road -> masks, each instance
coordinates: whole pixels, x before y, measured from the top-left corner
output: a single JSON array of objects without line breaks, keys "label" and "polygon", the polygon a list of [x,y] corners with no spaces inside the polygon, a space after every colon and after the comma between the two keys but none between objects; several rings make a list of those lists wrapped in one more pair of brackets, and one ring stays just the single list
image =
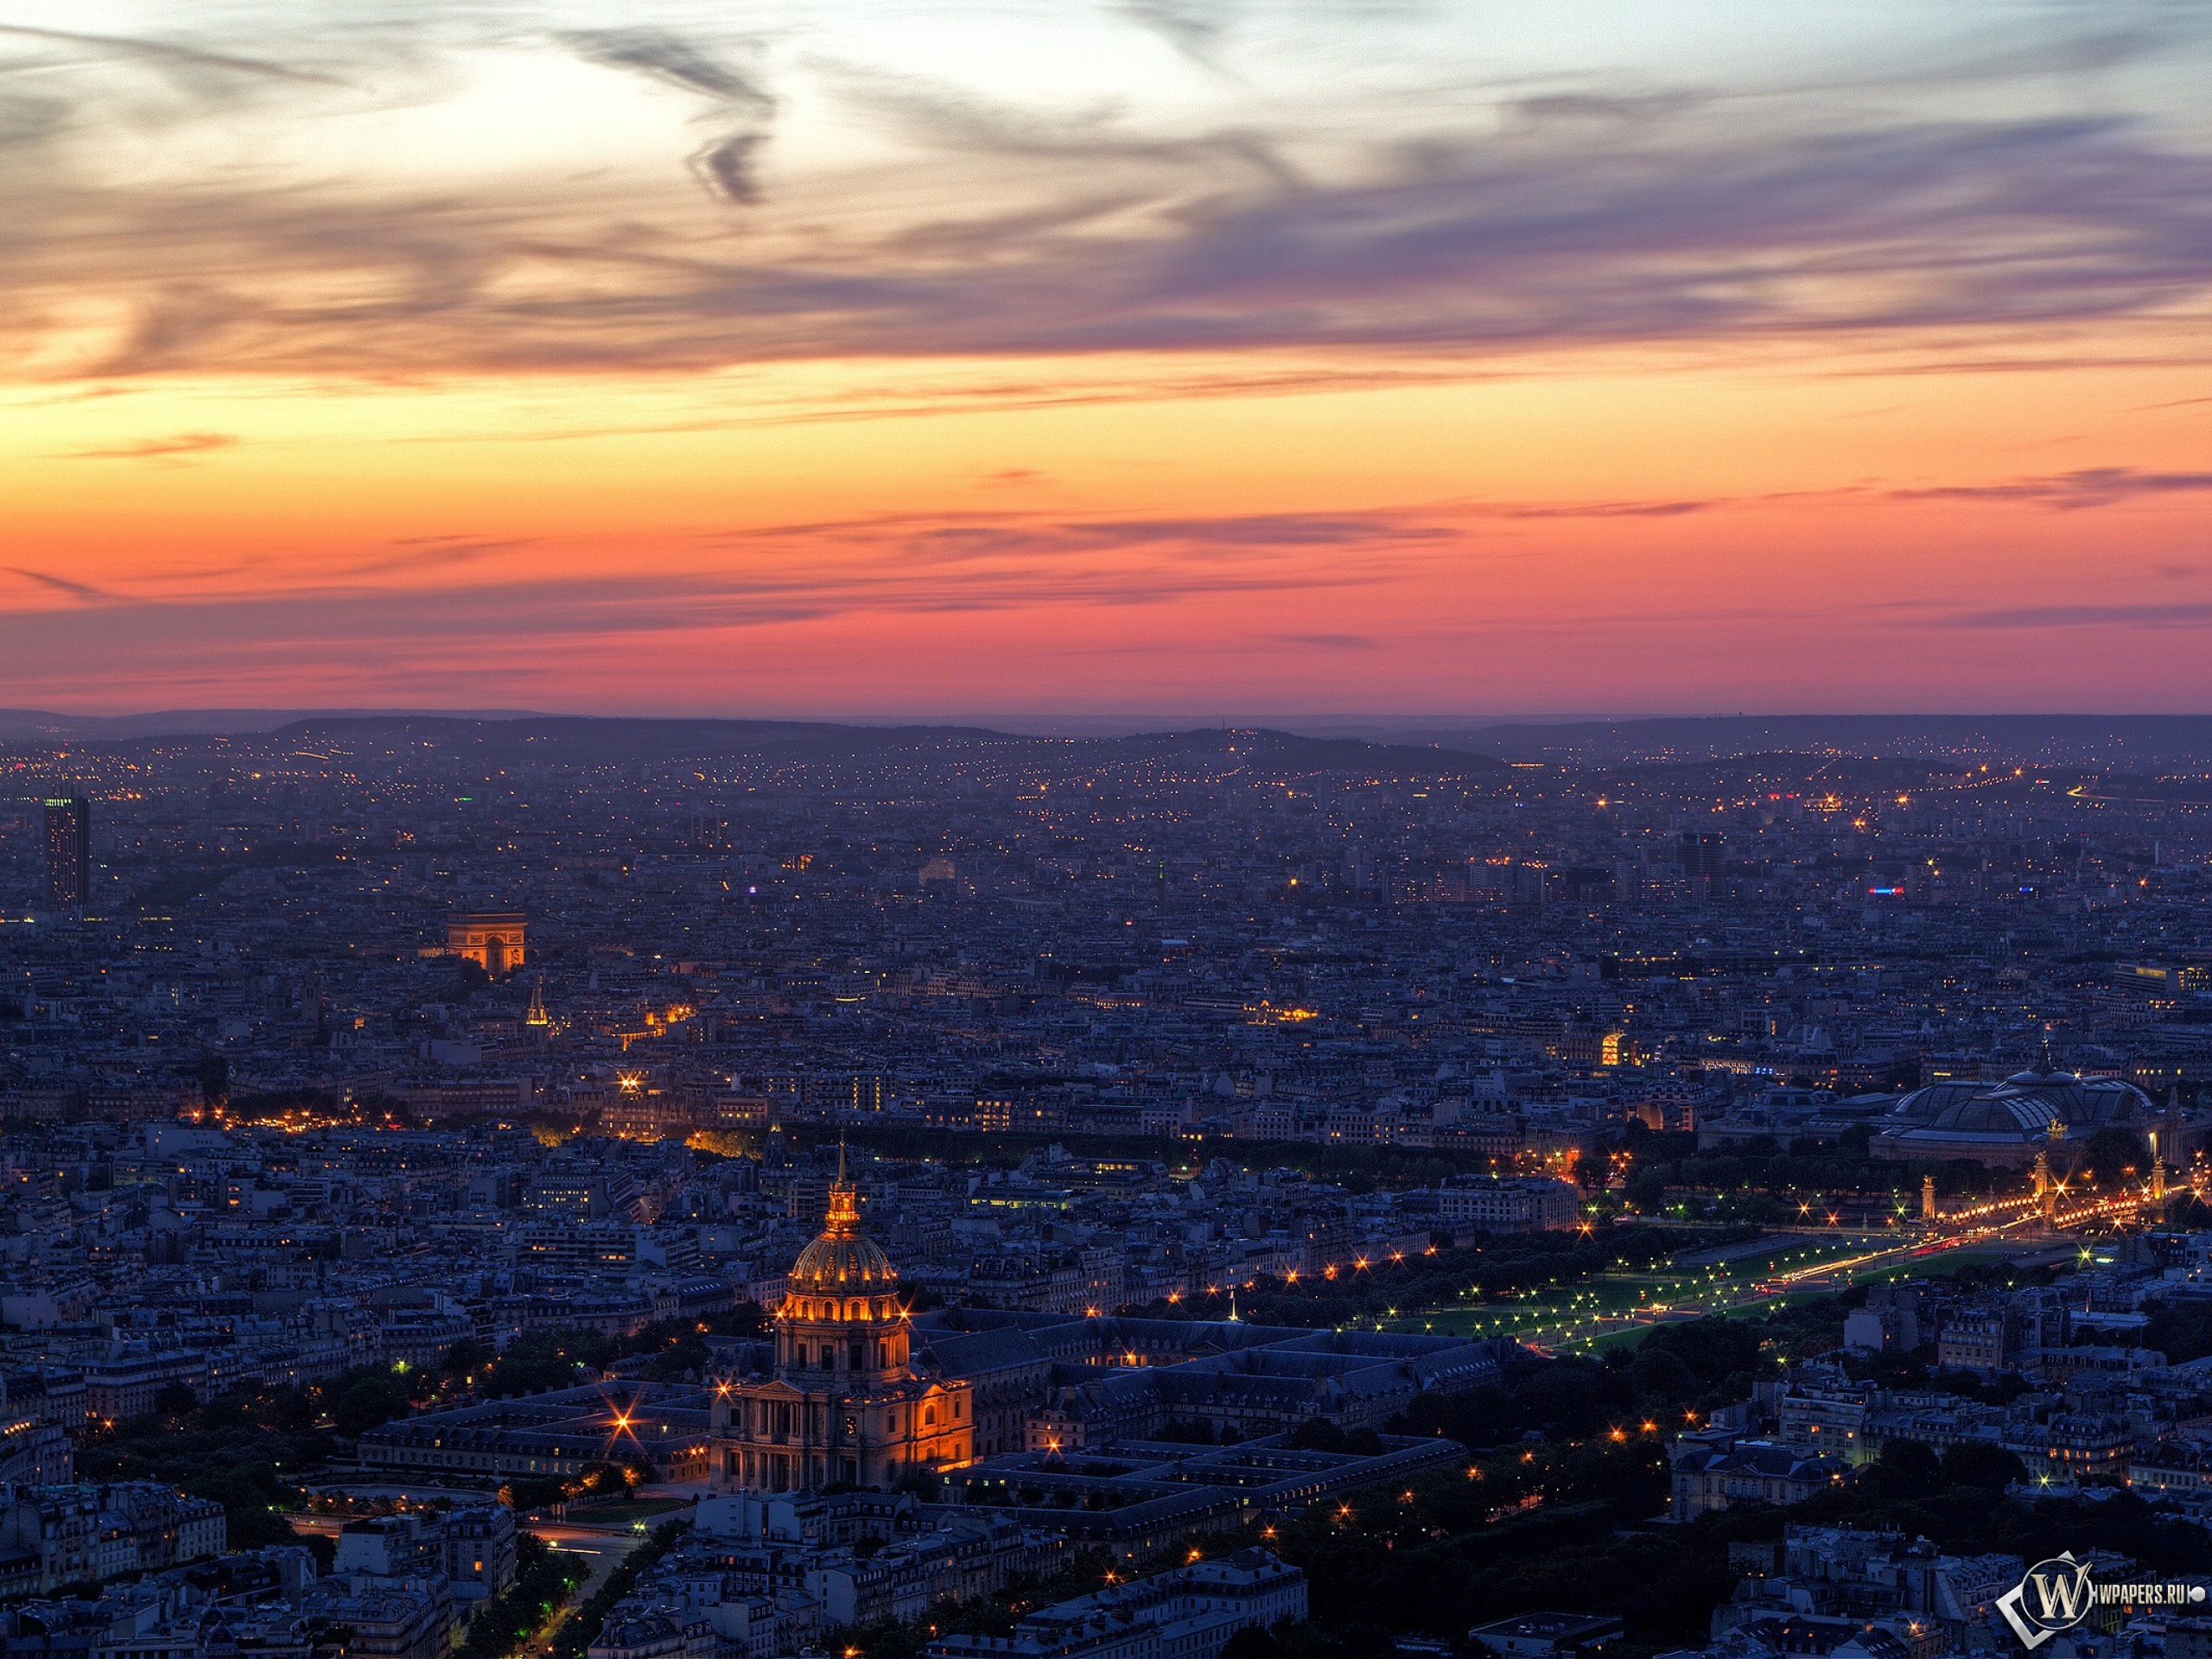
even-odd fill
[{"label": "road", "polygon": [[[627,1528],[594,1527],[560,1522],[525,1522],[524,1528],[559,1549],[578,1555],[590,1569],[591,1575],[579,1594],[579,1600],[597,1589],[632,1550],[646,1541],[646,1535]],[[297,1514],[287,1517],[296,1535],[317,1534],[336,1539],[346,1522],[343,1516]]]},{"label": "road", "polygon": [[[577,1521],[524,1522],[522,1527],[556,1548],[583,1557],[592,1573],[578,1596],[580,1600],[598,1588],[632,1550],[647,1541],[648,1535],[626,1524],[597,1526]],[[347,1518],[342,1516],[296,1513],[286,1517],[296,1534],[338,1537]],[[654,1516],[653,1524],[681,1516]]]},{"label": "road", "polygon": [[622,1530],[596,1529],[556,1522],[531,1523],[527,1529],[556,1548],[584,1560],[590,1572],[575,1599],[580,1601],[589,1598],[630,1554],[647,1541],[646,1535]]},{"label": "road", "polygon": [[647,1541],[647,1535],[624,1529],[601,1529],[561,1522],[531,1522],[525,1529],[557,1550],[575,1555],[586,1563],[588,1573],[569,1602],[524,1651],[531,1654],[547,1654],[562,1625],[575,1610],[598,1591],[627,1556]]}]

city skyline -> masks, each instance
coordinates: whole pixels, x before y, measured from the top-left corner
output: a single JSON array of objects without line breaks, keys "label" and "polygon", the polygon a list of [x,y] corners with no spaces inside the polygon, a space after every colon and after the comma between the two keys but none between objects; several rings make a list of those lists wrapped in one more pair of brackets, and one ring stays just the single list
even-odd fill
[{"label": "city skyline", "polygon": [[1946,1659],[2011,1651],[2007,1594],[2062,1544],[2118,1591],[2110,1653],[2195,1651],[2212,1498],[2212,717],[1729,718],[1306,737],[1247,728],[1096,737],[792,722],[353,715],[217,730],[1,722],[0,1129],[0,1638],[23,1650],[139,1651],[576,1659],[1095,1659],[1142,1642],[1199,1659],[1502,1658],[1560,1630],[1628,1659]]},{"label": "city skyline", "polygon": [[0,347],[0,705],[46,709],[428,707],[847,718],[1387,715],[2212,709],[2203,340],[2212,245],[2201,18],[2075,9],[1749,16],[1726,9],[1078,7],[761,9],[488,5],[459,16],[233,4],[185,19],[111,3],[19,7],[0,35],[10,254]]}]

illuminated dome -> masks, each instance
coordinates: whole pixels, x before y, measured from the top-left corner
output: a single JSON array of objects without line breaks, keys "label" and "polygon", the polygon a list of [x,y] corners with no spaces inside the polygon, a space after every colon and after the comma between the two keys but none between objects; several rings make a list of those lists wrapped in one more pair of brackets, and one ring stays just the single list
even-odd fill
[{"label": "illuminated dome", "polygon": [[881,1249],[861,1232],[859,1194],[847,1180],[842,1141],[836,1181],[830,1190],[825,1225],[794,1262],[772,1321],[773,1369],[718,1383],[709,1413],[720,1451],[719,1481],[758,1494],[890,1486],[912,1471],[963,1465],[973,1460],[975,1421],[969,1382],[921,1376],[911,1363],[912,1324],[893,1268]]},{"label": "illuminated dome", "polygon": [[861,1232],[858,1192],[846,1181],[842,1145],[837,1179],[830,1191],[824,1230],[798,1255],[775,1317],[778,1373],[784,1376],[834,1371],[849,1382],[869,1387],[887,1386],[907,1375],[908,1342],[906,1311],[899,1292],[896,1272],[880,1248]]},{"label": "illuminated dome", "polygon": [[834,1193],[830,1227],[805,1247],[793,1265],[787,1286],[792,1293],[830,1294],[858,1289],[870,1294],[890,1287],[898,1275],[882,1249],[867,1236],[836,1230]]},{"label": "illuminated dome", "polygon": [[859,1231],[858,1192],[842,1179],[842,1151],[840,1179],[831,1189],[824,1230],[799,1254],[789,1275],[788,1292],[794,1294],[880,1294],[896,1283],[897,1273],[879,1245]]}]

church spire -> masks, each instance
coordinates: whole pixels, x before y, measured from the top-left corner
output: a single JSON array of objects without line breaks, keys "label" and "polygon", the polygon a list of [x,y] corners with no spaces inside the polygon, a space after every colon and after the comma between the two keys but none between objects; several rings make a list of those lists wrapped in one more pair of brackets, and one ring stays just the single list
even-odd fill
[{"label": "church spire", "polygon": [[842,1132],[839,1141],[837,1176],[830,1191],[825,1221],[825,1236],[851,1237],[858,1231],[859,1209],[856,1191],[848,1179],[845,1142]]}]

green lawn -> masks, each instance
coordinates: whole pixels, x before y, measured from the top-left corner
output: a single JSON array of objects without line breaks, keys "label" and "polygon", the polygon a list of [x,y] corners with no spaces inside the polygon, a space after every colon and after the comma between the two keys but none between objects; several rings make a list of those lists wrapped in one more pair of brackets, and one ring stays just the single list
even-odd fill
[{"label": "green lawn", "polygon": [[[1548,1344],[1562,1341],[1561,1319],[1619,1314],[1643,1306],[1686,1306],[1719,1311],[1751,1305],[1774,1306],[1834,1291],[1841,1286],[1827,1281],[1780,1298],[1759,1295],[1754,1286],[1776,1274],[1865,1255],[1872,1247],[1857,1234],[1833,1238],[1801,1238],[1709,1266],[1676,1269],[1663,1264],[1649,1271],[1611,1273],[1590,1282],[1510,1297],[1415,1310],[1385,1321],[1389,1329],[1440,1334],[1527,1337],[1539,1333]],[[1651,1325],[1640,1323],[1595,1338],[1564,1338],[1578,1348],[1635,1341]],[[1877,1277],[1919,1269],[1892,1263],[1862,1277]]]},{"label": "green lawn", "polygon": [[626,1526],[639,1521],[650,1521],[690,1507],[683,1500],[665,1497],[629,1500],[603,1506],[571,1505],[568,1519],[574,1523],[593,1526]]}]

